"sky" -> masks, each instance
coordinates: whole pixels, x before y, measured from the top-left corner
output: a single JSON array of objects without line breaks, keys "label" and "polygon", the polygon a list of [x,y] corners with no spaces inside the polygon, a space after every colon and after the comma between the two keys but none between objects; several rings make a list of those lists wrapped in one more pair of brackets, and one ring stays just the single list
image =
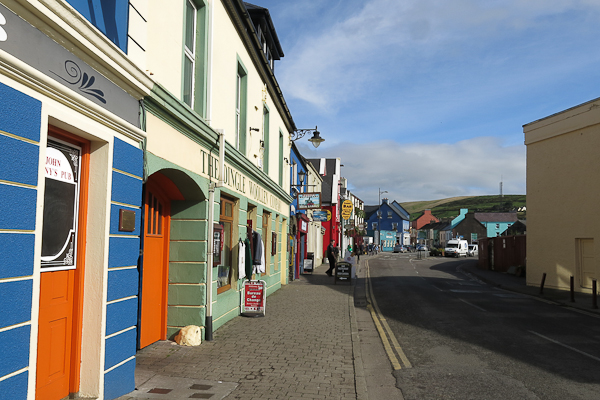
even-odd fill
[{"label": "sky", "polygon": [[499,194],[501,181],[504,194],[526,194],[526,147],[524,143],[523,125],[600,97],[600,53],[598,43],[600,0],[252,0],[253,4],[268,8],[285,56],[275,63],[275,74],[298,129],[317,127],[325,141],[316,150],[308,141],[310,134],[295,142],[305,158],[341,158],[343,176],[348,179],[349,190],[368,205],[377,205],[380,191],[388,191],[382,196],[399,202],[440,199],[448,197]]}]

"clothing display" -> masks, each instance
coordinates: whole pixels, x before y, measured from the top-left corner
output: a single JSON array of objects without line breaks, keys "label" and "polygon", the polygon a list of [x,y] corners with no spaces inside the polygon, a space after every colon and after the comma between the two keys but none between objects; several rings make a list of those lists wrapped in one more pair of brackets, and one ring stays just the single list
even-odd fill
[{"label": "clothing display", "polygon": [[246,271],[245,267],[246,261],[246,244],[240,240],[239,239],[238,250],[238,265],[239,279],[242,279],[246,277]]}]

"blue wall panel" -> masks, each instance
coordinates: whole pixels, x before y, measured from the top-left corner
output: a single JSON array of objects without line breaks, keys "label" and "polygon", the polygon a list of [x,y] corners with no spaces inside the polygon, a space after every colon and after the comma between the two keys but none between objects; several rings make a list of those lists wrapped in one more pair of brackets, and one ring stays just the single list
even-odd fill
[{"label": "blue wall panel", "polygon": [[131,327],[137,325],[137,315],[138,299],[136,298],[113,303],[107,305],[106,335],[110,335],[117,332]]},{"label": "blue wall panel", "polygon": [[111,237],[109,240],[109,260],[108,267],[111,268],[117,267],[136,266],[138,263],[140,248],[140,241],[139,237],[134,237],[130,238],[126,237]]},{"label": "blue wall panel", "polygon": [[36,186],[38,179],[39,145],[22,141],[6,136],[0,135],[0,179],[7,181],[21,183]]},{"label": "blue wall panel", "polygon": [[113,168],[123,171],[142,178],[143,176],[143,151],[115,137],[114,141],[113,164]]},{"label": "blue wall panel", "polygon": [[2,356],[2,362],[0,362],[0,377],[4,376],[24,368],[28,366],[29,356],[30,326],[25,326],[2,332],[0,332],[0,353]]},{"label": "blue wall panel", "polygon": [[135,381],[134,377],[135,365],[135,359],[132,360],[105,374],[104,381],[104,400],[111,400],[131,392],[135,389]]},{"label": "blue wall panel", "polygon": [[127,33],[129,4],[128,0],[67,0],[79,13],[103,33],[122,50],[127,53]]},{"label": "blue wall panel", "polygon": [[31,230],[35,230],[36,203],[37,191],[34,189],[0,184],[0,211],[0,229],[8,229]]},{"label": "blue wall panel", "polygon": [[127,269],[125,270],[109,270],[108,277],[108,286],[107,301],[113,301],[122,298],[138,295],[139,275],[137,269]]},{"label": "blue wall panel", "polygon": [[40,138],[41,116],[41,102],[3,84],[0,84],[0,130],[22,137],[30,139],[39,142]]},{"label": "blue wall panel", "polygon": [[[137,209],[113,204],[111,206],[110,230],[110,234],[117,235],[125,235],[138,236],[140,235],[141,217],[141,209]],[[128,211],[134,211],[136,215],[135,216],[135,229],[133,232],[119,231],[119,217],[120,209],[124,209]]]},{"label": "blue wall panel", "polygon": [[26,322],[31,320],[32,292],[32,280],[18,281],[0,283],[0,328],[21,323]]},{"label": "blue wall panel", "polygon": [[106,339],[105,362],[104,370],[108,369],[129,358],[136,355],[136,347],[137,333],[135,329],[133,329],[107,339]]},{"label": "blue wall panel", "polygon": [[28,371],[22,373],[2,381],[0,381],[0,400],[26,400],[27,396],[28,382]]},{"label": "blue wall panel", "polygon": [[141,206],[142,200],[142,181],[140,180],[118,172],[113,171],[112,194],[111,201],[137,206]]},{"label": "blue wall panel", "polygon": [[5,278],[29,276],[33,274],[35,236],[32,234],[20,234],[0,233],[0,254],[5,255],[4,261],[0,263],[0,279]]}]

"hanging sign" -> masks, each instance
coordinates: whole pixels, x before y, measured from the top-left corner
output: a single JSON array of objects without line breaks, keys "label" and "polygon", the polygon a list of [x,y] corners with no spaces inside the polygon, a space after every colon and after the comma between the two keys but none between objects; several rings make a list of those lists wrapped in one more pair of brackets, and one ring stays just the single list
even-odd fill
[{"label": "hanging sign", "polygon": [[318,211],[313,211],[312,218],[313,216],[313,221],[320,222],[325,222],[330,220],[330,211],[328,216],[328,211],[324,210],[320,210]]},{"label": "hanging sign", "polygon": [[266,301],[266,282],[263,280],[248,280],[243,282],[243,294],[241,308],[242,308],[241,313],[243,316],[254,317],[261,317],[265,315]]},{"label": "hanging sign", "polygon": [[350,218],[352,213],[353,204],[350,200],[346,200],[342,203],[341,208],[342,209],[341,214],[342,218],[346,220]]},{"label": "hanging sign", "polygon": [[297,198],[298,208],[299,210],[312,209],[320,209],[321,207],[320,192],[316,192],[314,193],[298,193]]}]

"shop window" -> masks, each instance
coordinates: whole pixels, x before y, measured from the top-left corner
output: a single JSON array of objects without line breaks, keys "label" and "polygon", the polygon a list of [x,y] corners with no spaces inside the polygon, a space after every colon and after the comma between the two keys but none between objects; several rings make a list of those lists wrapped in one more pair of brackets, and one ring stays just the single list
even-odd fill
[{"label": "shop window", "polygon": [[231,288],[232,270],[232,253],[233,237],[234,215],[235,203],[231,200],[225,198],[221,198],[220,209],[220,221],[219,223],[222,227],[221,262],[218,267],[217,284],[218,289],[216,293],[221,293]]},{"label": "shop window", "polygon": [[271,254],[272,244],[270,239],[270,235],[271,229],[270,230],[271,218],[271,214],[267,212],[263,212],[262,223],[262,236],[264,247],[265,269],[265,273],[261,275],[269,275],[271,263]]}]

